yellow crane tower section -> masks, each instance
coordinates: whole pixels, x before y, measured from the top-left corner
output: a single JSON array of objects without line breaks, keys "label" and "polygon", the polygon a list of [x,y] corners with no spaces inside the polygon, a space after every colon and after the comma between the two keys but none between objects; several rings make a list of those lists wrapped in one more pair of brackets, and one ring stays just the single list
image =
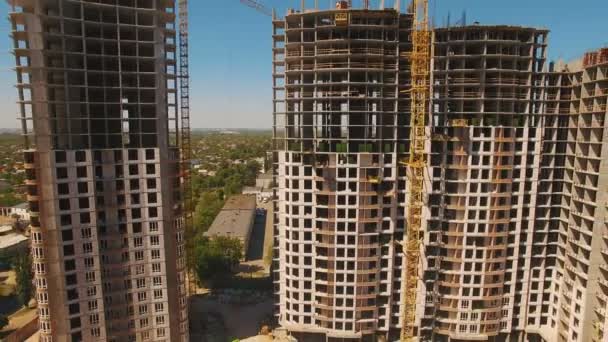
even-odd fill
[{"label": "yellow crane tower section", "polygon": [[408,221],[403,241],[401,245],[403,249],[401,293],[401,341],[414,341],[416,337],[416,319],[417,285],[419,281],[419,274],[420,252],[422,241],[422,213],[424,202],[424,172],[426,165],[425,150],[426,142],[425,123],[429,105],[430,65],[431,56],[430,49],[431,35],[428,20],[428,0],[412,0],[411,10],[413,14],[412,51],[406,55],[410,56],[411,66],[411,93],[410,152],[409,159],[406,163],[409,169],[408,178],[408,185],[409,193],[407,205]]}]

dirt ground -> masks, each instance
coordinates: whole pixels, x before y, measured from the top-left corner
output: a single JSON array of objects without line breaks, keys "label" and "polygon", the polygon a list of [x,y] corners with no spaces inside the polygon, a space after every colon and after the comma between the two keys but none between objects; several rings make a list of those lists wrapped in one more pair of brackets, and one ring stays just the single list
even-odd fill
[{"label": "dirt ground", "polygon": [[15,290],[16,284],[16,275],[15,271],[11,270],[8,271],[0,272],[0,296],[9,296],[13,294]]},{"label": "dirt ground", "polygon": [[[10,323],[0,330],[0,335],[4,336],[4,337],[10,334],[14,331],[23,327],[29,323],[37,317],[38,312],[37,308],[22,308],[17,311],[9,316],[8,317]],[[37,337],[38,335],[34,334],[35,336],[28,338],[27,342],[28,341],[38,341]]]},{"label": "dirt ground", "polygon": [[39,342],[40,338],[40,333],[39,331],[37,332],[26,340],[25,342]]},{"label": "dirt ground", "polygon": [[23,308],[15,313],[8,318],[10,322],[8,326],[9,330],[21,328],[32,320],[37,316],[37,308]]},{"label": "dirt ground", "polygon": [[[219,291],[211,291],[207,289],[198,289],[198,295],[191,297],[190,315],[190,340],[199,342],[223,342],[246,338],[257,335],[263,323],[271,319],[273,312],[273,302],[271,293],[251,290],[243,295],[231,295],[231,290]],[[272,220],[273,214],[272,203],[257,202],[257,207],[266,210],[265,215],[258,216],[254,225],[246,259],[239,266],[238,277],[243,278],[244,284],[251,278],[262,281],[270,276],[270,267],[273,237],[273,227]],[[248,300],[252,302],[245,304]]]},{"label": "dirt ground", "polygon": [[257,335],[261,327],[263,321],[273,314],[273,305],[272,298],[268,297],[263,301],[256,304],[243,305],[224,303],[219,298],[206,295],[199,295],[191,299],[190,314],[190,337],[191,341],[211,342],[219,342],[230,341],[236,338],[240,339]]},{"label": "dirt ground", "polygon": [[0,215],[0,225],[12,225],[15,221],[15,219],[9,216],[4,216]]},{"label": "dirt ground", "polygon": [[263,259],[266,267],[269,269],[272,262],[271,256],[272,252],[273,242],[274,237],[273,232],[273,206],[272,201],[268,203],[261,203],[257,206],[266,209],[266,213],[265,231],[264,240],[263,247],[264,245]]}]

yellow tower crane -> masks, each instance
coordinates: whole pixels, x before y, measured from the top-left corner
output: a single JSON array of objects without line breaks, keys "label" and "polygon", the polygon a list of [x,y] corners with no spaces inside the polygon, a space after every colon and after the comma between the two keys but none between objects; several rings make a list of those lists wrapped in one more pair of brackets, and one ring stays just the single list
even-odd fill
[{"label": "yellow tower crane", "polygon": [[[409,160],[404,162],[409,168],[408,187],[409,191],[408,206],[408,221],[404,240],[400,243],[403,248],[401,294],[401,341],[413,341],[416,337],[415,325],[416,321],[417,286],[419,279],[420,250],[422,242],[422,211],[424,204],[424,172],[426,165],[425,150],[426,142],[425,123],[428,110],[430,94],[430,62],[431,58],[430,47],[431,35],[428,18],[428,0],[412,0],[411,11],[413,15],[412,40],[413,45],[412,51],[405,54],[411,61],[411,116],[410,151]],[[271,15],[271,11],[258,1],[254,0],[241,0],[242,3],[266,15]]]},{"label": "yellow tower crane", "polygon": [[425,127],[426,116],[428,112],[430,77],[430,45],[431,35],[428,20],[428,0],[413,0],[410,8],[413,15],[412,40],[412,51],[407,54],[411,62],[411,96],[410,151],[409,158],[406,162],[409,169],[408,178],[408,187],[409,193],[407,205],[407,224],[402,245],[404,255],[402,259],[401,306],[401,341],[413,341],[416,337],[416,329],[417,285],[419,281],[419,273],[420,253],[422,241],[422,212],[424,204],[424,171],[426,166],[425,149],[427,137]]}]

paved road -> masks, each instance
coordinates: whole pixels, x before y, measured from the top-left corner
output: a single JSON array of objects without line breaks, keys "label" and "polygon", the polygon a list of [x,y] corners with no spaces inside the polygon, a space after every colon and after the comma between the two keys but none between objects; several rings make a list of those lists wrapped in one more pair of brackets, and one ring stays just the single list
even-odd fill
[{"label": "paved road", "polygon": [[270,266],[265,264],[266,261],[270,261],[267,254],[272,253],[273,233],[273,206],[272,202],[263,203],[258,201],[257,205],[260,215],[256,216],[256,220],[253,228],[248,250],[246,257],[246,264],[252,263],[262,266],[268,271]]},{"label": "paved road", "polygon": [[246,258],[247,261],[251,261],[258,260],[263,258],[264,250],[265,229],[267,217],[267,214],[265,210],[258,207],[254,225],[250,239],[248,251]]},{"label": "paved road", "polygon": [[[267,213],[266,218],[265,232],[264,241],[264,259],[265,267],[269,270],[271,259],[268,254],[272,254],[273,241],[274,237],[273,216],[273,202],[268,203],[262,203],[261,207],[265,208]],[[265,263],[268,262],[268,264]]]}]

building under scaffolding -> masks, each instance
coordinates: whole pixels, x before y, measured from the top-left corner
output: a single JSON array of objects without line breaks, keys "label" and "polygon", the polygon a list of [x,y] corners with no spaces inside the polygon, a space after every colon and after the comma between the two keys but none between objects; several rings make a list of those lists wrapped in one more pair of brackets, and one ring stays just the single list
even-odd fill
[{"label": "building under scaffolding", "polygon": [[[514,26],[457,25],[433,30],[430,99],[426,132],[427,138],[422,229],[424,234],[416,310],[416,333],[425,341],[473,340],[601,341],[606,332],[606,316],[608,272],[603,266],[608,259],[608,232],[604,219],[606,204],[603,142],[608,92],[608,64],[605,49],[586,54],[582,60],[559,66],[546,62],[548,30]],[[275,217],[275,278],[276,314],[281,325],[305,340],[374,340],[379,337],[396,340],[401,329],[402,253],[399,245],[410,218],[407,213],[408,174],[401,160],[408,159],[410,138],[411,16],[392,9],[356,9],[340,3],[336,9],[291,9],[284,18],[274,18],[274,55]]]},{"label": "building under scaffolding", "polygon": [[18,100],[27,147],[25,151],[26,183],[31,214],[31,238],[41,341],[188,341],[188,321],[185,277],[184,222],[181,183],[177,91],[175,1],[133,0],[107,1],[13,0],[10,16],[16,61]]}]

